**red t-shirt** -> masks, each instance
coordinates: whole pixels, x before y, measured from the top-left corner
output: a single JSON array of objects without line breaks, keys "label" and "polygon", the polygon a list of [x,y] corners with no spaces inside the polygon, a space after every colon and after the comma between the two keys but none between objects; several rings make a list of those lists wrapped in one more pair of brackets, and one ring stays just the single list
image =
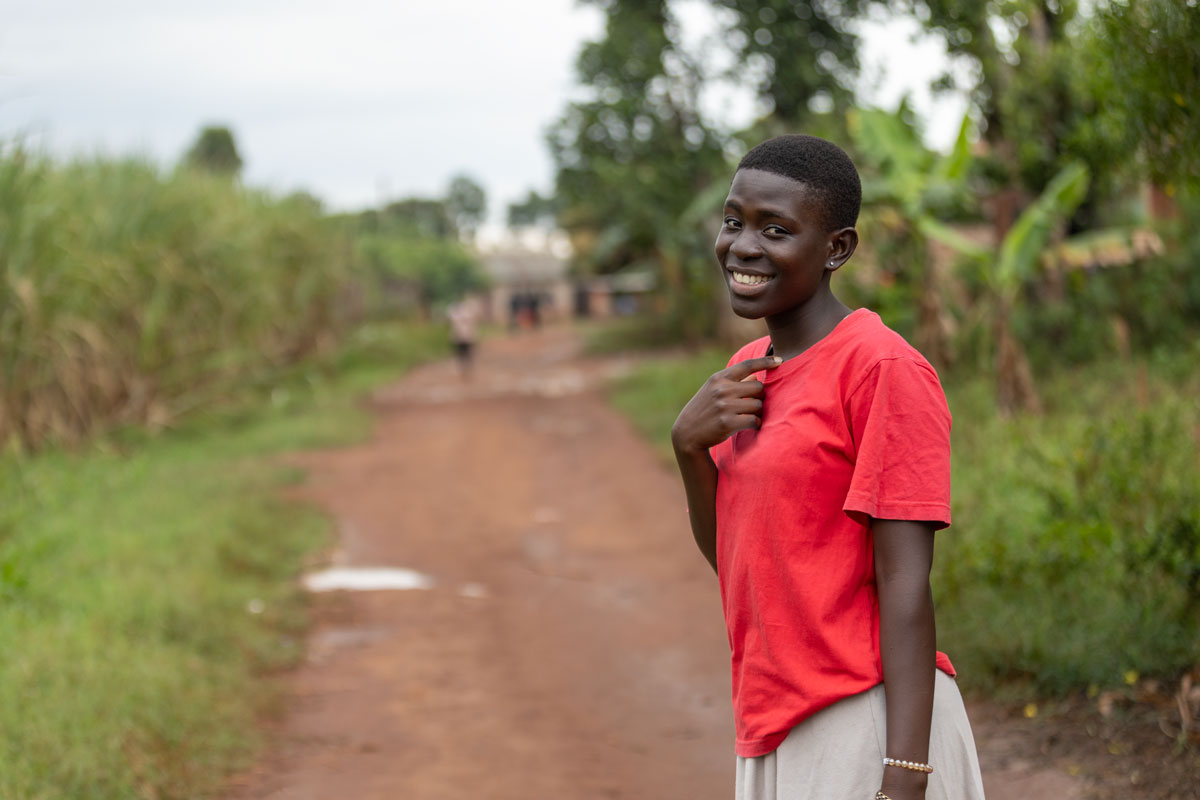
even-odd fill
[{"label": "red t-shirt", "polygon": [[[733,700],[739,756],[756,757],[773,751],[797,723],[830,704],[883,682],[879,645],[879,620],[870,518],[934,521],[940,529],[950,525],[950,415],[936,372],[920,354],[869,310],[859,309],[842,320],[829,335],[799,355],[755,376],[765,384],[761,429],[741,431],[710,450],[718,471],[716,503],[719,582],[732,655]],[[766,355],[771,340],[766,336],[740,349],[730,363]],[[937,666],[953,676],[949,658],[938,652]]]}]

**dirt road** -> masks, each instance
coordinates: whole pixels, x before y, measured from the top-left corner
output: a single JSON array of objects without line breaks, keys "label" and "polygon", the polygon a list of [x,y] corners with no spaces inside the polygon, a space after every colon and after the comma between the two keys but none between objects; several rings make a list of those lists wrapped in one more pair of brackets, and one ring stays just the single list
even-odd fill
[{"label": "dirt road", "polygon": [[[726,646],[714,578],[690,543],[679,482],[605,403],[597,387],[623,364],[579,359],[575,340],[561,330],[485,342],[474,377],[464,381],[449,362],[424,367],[374,397],[378,426],[369,443],[294,458],[310,475],[299,495],[336,519],[339,540],[331,562],[348,567],[403,567],[429,576],[429,589],[320,594],[307,663],[288,678],[287,704],[265,760],[231,787],[230,798],[460,800],[589,800],[599,798],[729,800],[733,768]],[[1064,775],[1021,765],[990,780],[992,800],[1078,797],[1076,785]]]}]

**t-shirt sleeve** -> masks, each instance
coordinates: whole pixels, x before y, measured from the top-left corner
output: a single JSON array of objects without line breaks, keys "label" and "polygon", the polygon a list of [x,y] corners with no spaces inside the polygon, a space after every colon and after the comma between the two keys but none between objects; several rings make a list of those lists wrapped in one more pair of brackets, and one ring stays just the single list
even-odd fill
[{"label": "t-shirt sleeve", "polygon": [[908,357],[881,360],[850,395],[847,408],[855,452],[854,470],[843,508],[849,515],[862,514],[875,518],[934,522],[938,529],[950,526],[950,438],[951,418],[942,388],[933,369]]}]

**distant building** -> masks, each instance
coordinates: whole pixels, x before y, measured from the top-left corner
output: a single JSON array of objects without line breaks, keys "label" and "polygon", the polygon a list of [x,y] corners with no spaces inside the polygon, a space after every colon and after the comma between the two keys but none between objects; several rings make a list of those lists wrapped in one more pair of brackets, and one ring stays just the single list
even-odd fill
[{"label": "distant building", "polygon": [[511,323],[516,312],[535,313],[543,320],[564,319],[571,315],[574,305],[573,285],[567,275],[567,260],[547,250],[536,250],[514,243],[497,244],[480,255],[480,261],[492,284],[487,299],[488,318],[493,321]]},{"label": "distant building", "polygon": [[597,318],[628,315],[661,309],[654,306],[657,278],[652,272],[644,270],[628,270],[623,272],[592,277],[579,285],[577,292],[584,296],[577,299],[577,304],[582,305],[585,296],[587,305],[586,315]]},{"label": "distant building", "polygon": [[572,317],[608,318],[651,310],[656,282],[655,274],[647,270],[633,270],[611,275],[575,278],[569,276],[567,259],[548,248],[534,248],[512,241],[492,245],[480,253],[480,263],[492,282],[486,301],[488,321],[510,324],[528,323],[531,313],[541,321],[566,319]]}]

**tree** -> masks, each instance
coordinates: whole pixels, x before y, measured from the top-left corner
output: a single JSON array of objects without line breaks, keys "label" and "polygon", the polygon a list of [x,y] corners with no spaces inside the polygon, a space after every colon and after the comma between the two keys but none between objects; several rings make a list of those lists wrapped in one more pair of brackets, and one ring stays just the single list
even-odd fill
[{"label": "tree", "polygon": [[1102,138],[1116,139],[1124,153],[1137,152],[1140,171],[1159,183],[1170,185],[1176,182],[1200,180],[1200,110],[1196,109],[1200,91],[1200,4],[1196,0],[1118,0],[1100,8],[1090,32],[1094,39],[1095,65],[1089,72],[1092,92],[1103,100],[1095,124]]},{"label": "tree", "polygon": [[390,202],[380,210],[372,209],[356,215],[349,222],[357,262],[374,280],[374,289],[395,294],[397,290],[415,300],[426,320],[431,317],[434,306],[450,302],[464,294],[487,287],[487,278],[478,261],[461,239],[459,221],[466,225],[477,224],[486,208],[486,198],[482,188],[464,175],[452,180],[446,198],[409,197]]},{"label": "tree", "polygon": [[687,337],[706,333],[713,320],[711,297],[716,274],[708,248],[713,231],[686,230],[682,215],[701,192],[727,170],[721,138],[704,125],[697,107],[701,71],[676,43],[678,31],[665,0],[589,0],[606,12],[604,37],[585,45],[576,62],[580,82],[591,91],[591,98],[571,104],[547,137],[556,166],[556,191],[560,224],[570,236],[575,252],[573,268],[583,274],[613,273],[626,268],[652,271],[666,290],[672,318]]},{"label": "tree", "polygon": [[1025,349],[1013,331],[1012,315],[1022,291],[1039,276],[1044,251],[1086,196],[1090,177],[1087,167],[1079,162],[1066,166],[1049,183],[1045,190],[1022,212],[995,249],[973,243],[940,220],[947,208],[961,206],[972,161],[969,142],[970,118],[965,116],[952,152],[939,158],[926,150],[913,128],[906,124],[902,107],[895,114],[869,108],[851,115],[851,129],[864,163],[875,171],[864,176],[864,204],[869,208],[885,205],[895,210],[903,222],[902,236],[911,244],[905,251],[921,282],[916,339],[920,348],[935,361],[945,358],[947,345],[938,277],[930,268],[929,242],[936,241],[957,251],[975,269],[986,290],[985,307],[992,329],[997,403],[1004,411],[1038,410],[1040,403]]},{"label": "tree", "polygon": [[809,0],[711,0],[714,6],[729,10],[734,16],[733,30],[728,39],[738,59],[739,70],[756,65],[762,67],[758,90],[761,97],[771,103],[775,120],[784,128],[792,127],[809,117],[814,104],[826,111],[848,107],[854,98],[849,87],[858,70],[857,39],[846,24],[862,10],[859,0],[834,3],[813,2]]},{"label": "tree", "polygon": [[530,190],[524,199],[507,205],[507,225],[511,228],[553,227],[559,209],[556,198],[543,196],[534,190]]},{"label": "tree", "polygon": [[467,175],[458,175],[453,178],[448,187],[444,202],[447,210],[460,232],[469,239],[473,238],[476,231],[485,218],[487,206],[486,193],[482,186]]},{"label": "tree", "polygon": [[394,232],[358,233],[355,239],[355,257],[365,272],[373,278],[377,289],[385,291],[394,287],[401,287],[413,293],[424,317],[430,319],[434,306],[451,302],[465,293],[486,288],[487,279],[474,256],[457,240],[417,235],[398,235]]},{"label": "tree", "polygon": [[[1007,0],[998,3],[979,0],[891,0],[891,6],[916,15],[928,30],[942,37],[949,54],[974,61],[976,82],[968,87],[980,121],[987,152],[984,161],[995,190],[992,215],[999,242],[1023,205],[1043,190],[1054,176],[1072,162],[1084,162],[1092,175],[1094,191],[1084,204],[1077,228],[1088,224],[1103,193],[1110,191],[1122,163],[1112,137],[1093,124],[1100,99],[1088,89],[1087,74],[1098,67],[1096,50],[1083,40],[1078,0]],[[939,83],[942,89],[954,83],[947,75]]]},{"label": "tree", "polygon": [[445,239],[458,239],[459,232],[454,215],[444,200],[418,197],[410,197],[388,203],[381,212],[371,212],[376,218],[372,230],[389,233],[408,233],[430,238]]},{"label": "tree", "polygon": [[240,172],[243,162],[238,152],[233,135],[228,127],[220,126],[209,126],[202,129],[196,140],[185,156],[185,163],[194,168],[234,177]]}]

